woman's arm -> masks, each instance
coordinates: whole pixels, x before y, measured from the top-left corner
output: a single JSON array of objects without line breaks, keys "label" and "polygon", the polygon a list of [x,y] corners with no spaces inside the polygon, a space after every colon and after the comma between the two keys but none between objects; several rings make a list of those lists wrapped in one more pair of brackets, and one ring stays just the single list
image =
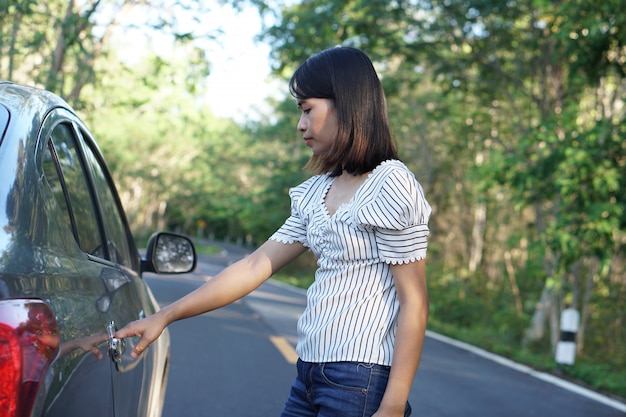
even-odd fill
[{"label": "woman's arm", "polygon": [[194,316],[223,307],[243,297],[257,288],[274,273],[305,251],[306,249],[301,243],[285,244],[269,240],[250,255],[229,266],[197,289],[162,309],[157,313],[142,320],[132,322],[116,332],[116,338],[122,338],[133,336],[142,337],[131,353],[133,357],[139,355],[146,347],[160,336],[166,326],[175,321]]},{"label": "woman's arm", "polygon": [[392,265],[392,272],[400,303],[400,308],[391,369],[388,384],[380,406],[375,416],[380,417],[403,416],[411,387],[420,361],[425,335],[428,312],[428,297],[427,293],[425,259],[406,264]]}]

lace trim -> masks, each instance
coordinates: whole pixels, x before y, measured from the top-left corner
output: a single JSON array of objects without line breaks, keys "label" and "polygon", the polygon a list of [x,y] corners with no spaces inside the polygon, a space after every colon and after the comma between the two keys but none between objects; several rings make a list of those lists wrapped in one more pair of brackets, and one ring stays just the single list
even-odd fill
[{"label": "lace trim", "polygon": [[300,241],[295,239],[288,239],[281,236],[277,236],[273,235],[268,239],[270,240],[278,242],[278,243],[287,244],[302,243],[305,247],[309,247],[307,245]]},{"label": "lace trim", "polygon": [[396,159],[389,159],[384,161],[383,161],[378,165],[368,174],[368,178],[372,176],[375,172],[379,170],[384,166],[388,164],[396,162],[400,162],[400,163],[402,162]]},{"label": "lace trim", "polygon": [[[358,188],[350,199],[339,206],[332,215],[330,213],[326,204],[326,198],[330,189],[332,186],[336,177],[330,177],[329,172],[326,176],[326,182],[325,188],[321,194],[321,199],[320,204],[325,215],[329,218],[335,217],[342,212],[345,211],[351,212],[357,197],[362,191],[366,185],[377,172],[382,170],[384,166],[391,164],[403,164],[398,159],[389,159],[383,161],[372,170],[369,173],[364,181]],[[350,221],[353,225],[359,223],[352,220],[352,216],[350,216]]]},{"label": "lace trim", "polygon": [[384,259],[383,262],[388,265],[400,265],[407,264],[418,261],[427,259],[426,258],[426,256],[417,256],[406,259],[402,259],[398,260],[394,259]]},{"label": "lace trim", "polygon": [[[327,217],[332,217],[326,205],[326,198],[328,194],[330,189],[334,182],[334,178],[329,176],[327,176],[325,187],[325,188],[321,194],[321,198],[320,199],[319,204],[322,208],[322,210],[326,216]],[[335,212],[335,213],[339,210],[336,210]]]}]

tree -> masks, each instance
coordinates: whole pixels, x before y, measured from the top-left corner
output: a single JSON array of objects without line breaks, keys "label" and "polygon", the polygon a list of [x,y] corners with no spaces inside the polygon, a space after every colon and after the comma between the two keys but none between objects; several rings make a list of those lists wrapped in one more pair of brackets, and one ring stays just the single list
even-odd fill
[{"label": "tree", "polygon": [[[521,320],[537,305],[526,336],[540,340],[546,312],[551,319],[551,339],[554,347],[558,334],[558,312],[567,303],[583,309],[583,326],[578,336],[581,347],[590,312],[604,310],[596,296],[609,288],[604,282],[617,281],[616,292],[626,284],[608,265],[623,264],[625,200],[619,190],[624,188],[624,123],[625,7],[620,1],[610,0],[599,7],[588,0],[569,2],[539,1],[531,3],[463,0],[413,2],[409,1],[305,1],[281,9],[282,21],[267,30],[265,38],[273,42],[277,73],[283,73],[315,52],[339,44],[362,47],[376,62],[388,95],[390,111],[403,145],[417,161],[435,201],[433,246],[453,264],[455,277],[478,290],[486,276],[485,294],[493,293],[503,272],[509,276],[509,294]],[[428,94],[427,76],[436,83]],[[516,271],[528,277],[519,283]],[[419,135],[405,135],[402,129]],[[450,256],[458,253],[458,263]]]},{"label": "tree", "polygon": [[54,92],[67,100],[69,104],[80,110],[82,106],[81,98],[84,87],[97,82],[96,68],[100,60],[106,60],[112,38],[117,34],[143,34],[147,36],[156,32],[166,34],[174,41],[187,41],[202,37],[213,37],[218,28],[203,29],[198,18],[209,11],[203,2],[152,0],[139,2],[132,0],[92,0],[84,2],[73,0],[53,0],[42,2],[31,0],[15,0],[0,3],[0,77],[18,82],[38,85]]}]

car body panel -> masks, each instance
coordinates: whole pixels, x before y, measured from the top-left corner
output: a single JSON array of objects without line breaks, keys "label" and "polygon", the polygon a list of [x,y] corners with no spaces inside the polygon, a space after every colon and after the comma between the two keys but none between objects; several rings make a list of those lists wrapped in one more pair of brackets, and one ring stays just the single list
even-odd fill
[{"label": "car body panel", "polygon": [[[126,352],[116,364],[108,356],[109,340],[106,326],[122,327],[128,323],[157,312],[158,305],[141,276],[142,262],[132,237],[116,191],[99,149],[87,127],[63,100],[48,92],[0,81],[0,299],[41,299],[50,306],[58,323],[60,342],[58,357],[47,370],[44,382],[40,385],[32,415],[59,416],[84,416],[87,409],[90,416],[159,416],[165,391],[169,354],[169,335],[167,331],[137,359],[131,359],[130,352],[139,338],[126,338]],[[89,239],[102,244],[95,248],[85,248]],[[81,209],[95,215],[91,219]],[[69,172],[75,169],[79,174]]]}]

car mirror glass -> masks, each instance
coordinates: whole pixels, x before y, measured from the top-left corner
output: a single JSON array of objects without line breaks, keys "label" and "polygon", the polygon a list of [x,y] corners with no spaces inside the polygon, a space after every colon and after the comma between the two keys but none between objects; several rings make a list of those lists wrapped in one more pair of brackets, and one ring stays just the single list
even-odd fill
[{"label": "car mirror glass", "polygon": [[165,233],[161,233],[157,237],[152,257],[152,261],[157,273],[177,273],[188,272],[194,269],[195,265],[195,251],[193,245],[189,239],[185,237],[177,235]]}]

